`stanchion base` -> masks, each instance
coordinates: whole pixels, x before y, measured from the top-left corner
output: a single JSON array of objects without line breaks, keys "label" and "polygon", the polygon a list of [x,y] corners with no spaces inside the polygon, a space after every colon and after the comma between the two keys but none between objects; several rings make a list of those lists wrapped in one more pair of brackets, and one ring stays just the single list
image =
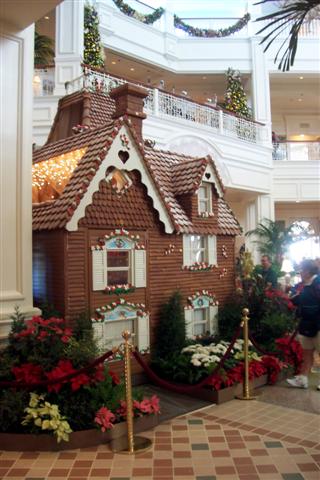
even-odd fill
[{"label": "stanchion base", "polygon": [[249,392],[249,395],[243,395],[245,394],[238,395],[234,398],[241,400],[254,400],[258,398],[259,395],[260,394],[254,391],[255,392]]},{"label": "stanchion base", "polygon": [[142,453],[148,450],[152,447],[152,441],[148,438],[143,437],[139,436],[134,436],[134,451],[129,451],[128,437],[124,436],[111,442],[110,448],[114,453],[127,454],[131,454]]}]

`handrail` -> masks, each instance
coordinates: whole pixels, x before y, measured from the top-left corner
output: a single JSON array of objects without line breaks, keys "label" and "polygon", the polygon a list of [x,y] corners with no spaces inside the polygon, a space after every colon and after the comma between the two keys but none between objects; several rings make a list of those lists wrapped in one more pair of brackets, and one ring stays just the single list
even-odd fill
[{"label": "handrail", "polygon": [[175,94],[169,93],[163,90],[147,86],[143,83],[133,82],[89,68],[84,67],[84,74],[73,81],[66,83],[67,94],[79,90],[84,89],[90,91],[98,91],[107,95],[114,88],[126,83],[143,86],[148,90],[148,96],[145,98],[144,105],[145,110],[154,115],[160,117],[169,118],[175,118],[181,121],[187,121],[202,125],[213,129],[217,133],[247,141],[254,144],[269,143],[264,125],[238,116],[219,108],[193,101],[184,97]]}]

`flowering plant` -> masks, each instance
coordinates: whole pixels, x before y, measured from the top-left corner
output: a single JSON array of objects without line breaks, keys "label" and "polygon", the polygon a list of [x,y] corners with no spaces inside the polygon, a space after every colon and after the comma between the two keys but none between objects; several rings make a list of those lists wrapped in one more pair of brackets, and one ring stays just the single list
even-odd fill
[{"label": "flowering plant", "polygon": [[25,408],[26,415],[21,423],[24,425],[28,425],[29,423],[33,423],[35,427],[39,428],[42,430],[51,430],[56,435],[58,444],[62,440],[68,441],[69,435],[72,431],[69,424],[63,416],[61,416],[59,409],[57,405],[53,405],[46,401],[44,395],[38,395],[35,393],[30,393],[29,407]]},{"label": "flowering plant", "polygon": [[[73,331],[65,325],[64,320],[52,317],[48,319],[36,317],[26,322],[21,317],[13,322],[12,331],[9,337],[9,345],[1,352],[0,373],[0,382],[4,382],[5,387],[0,390],[0,431],[16,433],[53,433],[59,441],[67,441],[70,433],[98,426],[104,431],[123,419],[117,413],[124,395],[124,384],[115,373],[109,370],[106,364],[94,362],[98,349],[95,343],[92,330],[80,328],[80,320]],[[146,414],[156,413],[156,407],[144,412]],[[133,393],[135,400],[140,401],[140,394]],[[149,404],[147,398],[143,404]]]},{"label": "flowering plant", "polygon": [[116,285],[108,286],[105,288],[105,292],[108,294],[114,294],[119,295],[121,294],[134,292],[135,290],[134,286],[131,284],[118,284]]},{"label": "flowering plant", "polygon": [[208,271],[213,269],[214,267],[214,265],[207,262],[196,262],[191,265],[184,266],[183,268],[184,270],[195,271]]},{"label": "flowering plant", "polygon": [[[228,387],[236,383],[242,382],[244,377],[244,340],[238,339],[229,351],[230,346],[230,342],[222,340],[218,343],[212,343],[206,346],[199,343],[189,345],[181,350],[180,354],[171,359],[171,365],[163,361],[160,365],[161,369],[161,375],[182,383],[194,384],[210,376],[210,378],[206,385],[218,390]],[[249,341],[249,378],[251,379],[267,374],[269,383],[274,383],[277,379],[279,372],[284,368],[288,368],[288,363],[282,359],[278,359],[273,355],[260,355]]]}]

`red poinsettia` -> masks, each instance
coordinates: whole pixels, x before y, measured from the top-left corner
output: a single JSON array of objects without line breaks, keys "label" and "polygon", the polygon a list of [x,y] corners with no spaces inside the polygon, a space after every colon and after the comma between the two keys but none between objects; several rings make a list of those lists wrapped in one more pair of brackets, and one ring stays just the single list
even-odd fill
[{"label": "red poinsettia", "polygon": [[101,431],[104,432],[108,429],[112,428],[113,426],[113,422],[114,422],[116,418],[114,414],[106,407],[101,407],[96,413],[96,415],[94,419],[95,423],[100,426]]},{"label": "red poinsettia", "polygon": [[109,375],[111,376],[113,385],[119,385],[120,383],[120,379],[118,375],[114,372],[113,371],[109,371]]},{"label": "red poinsettia", "polygon": [[16,367],[13,367],[12,370],[11,370],[17,381],[25,383],[36,383],[42,380],[43,376],[43,370],[41,366],[30,363],[26,363]]},{"label": "red poinsettia", "polygon": [[[46,373],[47,378],[50,380],[57,380],[61,378],[66,375],[73,373],[75,371],[71,362],[72,361],[66,360],[60,360],[55,368],[51,371]],[[49,392],[54,391],[57,393],[59,392],[64,382],[58,382],[53,384],[49,384],[47,387]]]},{"label": "red poinsettia", "polygon": [[279,290],[271,288],[267,288],[265,291],[265,296],[280,306],[285,305],[291,311],[295,309],[294,305],[291,301],[287,294]]},{"label": "red poinsettia", "polygon": [[284,358],[284,362],[288,363],[294,367],[295,373],[299,373],[302,364],[303,358],[303,353],[302,348],[300,343],[294,339],[290,338],[292,337],[288,335],[284,337],[276,340],[277,347],[282,351]]},{"label": "red poinsettia", "polygon": [[285,364],[275,357],[270,355],[267,355],[262,357],[262,361],[268,375],[268,383],[270,384],[274,384],[277,380],[279,374],[282,369],[285,365]]}]

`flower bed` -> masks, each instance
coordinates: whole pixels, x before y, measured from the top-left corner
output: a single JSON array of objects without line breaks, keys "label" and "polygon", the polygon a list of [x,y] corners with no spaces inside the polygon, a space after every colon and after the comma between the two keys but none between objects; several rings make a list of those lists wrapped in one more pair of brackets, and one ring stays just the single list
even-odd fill
[{"label": "flower bed", "polygon": [[[110,430],[106,432],[102,432],[96,429],[85,430],[69,433],[69,441],[57,443],[56,439],[52,435],[46,434],[28,434],[0,433],[0,450],[13,451],[53,451],[68,450],[95,446],[107,443],[111,443],[124,436],[127,435],[127,425],[125,421],[117,424]],[[159,421],[159,415],[139,417],[134,419],[134,434],[151,429],[158,425]]]},{"label": "flower bed", "polygon": [[[71,438],[80,444],[94,438],[104,440],[113,436],[106,431],[111,431],[125,421],[127,414],[124,386],[116,374],[110,371],[103,361],[113,353],[109,352],[97,359],[97,349],[93,337],[92,330],[88,328],[89,322],[76,325],[75,332],[66,327],[62,319],[35,317],[26,323],[19,315],[14,321],[8,347],[1,352],[0,371],[0,430],[2,437],[8,441],[8,435],[18,435],[15,440],[29,435],[38,436],[41,446],[42,440],[46,450],[52,443],[46,437],[61,445],[72,448],[68,442]],[[150,399],[144,396],[142,391],[133,392],[133,413],[139,422],[145,417],[159,413],[159,399],[154,395]],[[82,433],[96,428],[97,434]],[[30,439],[30,445],[36,441]]]},{"label": "flower bed", "polygon": [[[177,386],[176,390],[189,395],[219,403],[232,399],[237,394],[241,394],[243,388],[242,383],[244,376],[244,365],[243,340],[239,339],[231,344],[223,340],[218,343],[211,343],[205,346],[199,343],[192,344],[186,347],[178,354],[174,354],[171,358],[161,359],[155,365],[163,384],[167,383],[168,389],[173,382]],[[249,350],[249,378],[252,383],[251,388],[267,384],[273,384],[278,380],[279,376],[293,370],[297,372],[302,362],[301,347],[299,343],[288,336],[276,341],[278,350],[271,354],[265,353],[260,356],[250,341]],[[165,378],[171,381],[166,383]],[[190,388],[193,384],[196,388]]]}]

